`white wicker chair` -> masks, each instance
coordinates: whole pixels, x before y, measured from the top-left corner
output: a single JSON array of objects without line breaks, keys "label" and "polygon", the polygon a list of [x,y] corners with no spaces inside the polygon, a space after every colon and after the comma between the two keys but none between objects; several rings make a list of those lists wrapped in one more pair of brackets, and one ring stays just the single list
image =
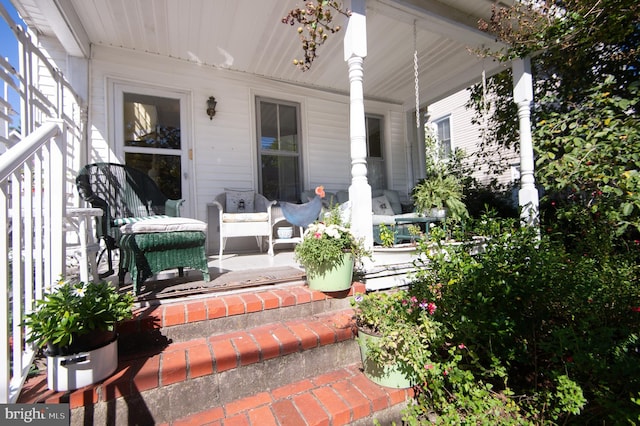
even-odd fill
[{"label": "white wicker chair", "polygon": [[[270,201],[262,195],[257,193],[252,194],[253,211],[244,212],[240,211],[229,212],[227,200],[228,198],[227,194],[232,191],[220,193],[211,204],[218,209],[219,227],[219,256],[222,257],[227,238],[254,236],[261,252],[263,249],[262,237],[267,236],[269,239],[269,254],[272,254],[272,235],[271,208],[277,201]],[[237,207],[230,210],[237,210]]]}]

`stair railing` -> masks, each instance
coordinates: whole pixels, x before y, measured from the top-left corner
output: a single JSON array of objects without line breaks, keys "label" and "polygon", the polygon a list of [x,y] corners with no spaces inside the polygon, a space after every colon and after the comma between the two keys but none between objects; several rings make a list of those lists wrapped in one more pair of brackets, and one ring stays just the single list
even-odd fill
[{"label": "stair railing", "polygon": [[65,127],[62,120],[53,120],[42,125],[16,145],[0,156],[0,256],[0,357],[0,403],[15,403],[34,359],[36,348],[31,344],[26,344],[30,331],[21,325],[23,315],[33,310],[35,301],[43,297],[44,292],[65,273],[65,248],[64,221],[66,205],[65,184],[65,150],[66,144]]}]

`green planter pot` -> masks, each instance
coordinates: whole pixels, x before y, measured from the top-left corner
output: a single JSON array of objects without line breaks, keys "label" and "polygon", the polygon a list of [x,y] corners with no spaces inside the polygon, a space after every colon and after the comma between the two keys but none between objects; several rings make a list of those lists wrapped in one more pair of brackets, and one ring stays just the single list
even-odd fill
[{"label": "green planter pot", "polygon": [[347,290],[352,286],[353,268],[353,255],[350,253],[345,253],[342,263],[320,275],[307,275],[308,284],[310,289],[326,292],[334,292]]},{"label": "green planter pot", "polygon": [[400,370],[398,366],[394,365],[381,365],[368,358],[367,342],[381,339],[381,337],[369,334],[358,328],[358,341],[360,348],[363,369],[365,376],[375,383],[382,386],[393,388],[406,388],[411,387],[411,382]]}]

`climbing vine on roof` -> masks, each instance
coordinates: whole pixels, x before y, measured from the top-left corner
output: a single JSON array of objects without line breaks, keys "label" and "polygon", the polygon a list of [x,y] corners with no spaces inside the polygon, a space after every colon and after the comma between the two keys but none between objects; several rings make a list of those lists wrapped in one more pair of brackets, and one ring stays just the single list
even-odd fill
[{"label": "climbing vine on roof", "polygon": [[299,24],[297,31],[300,37],[304,54],[304,59],[294,59],[293,64],[303,71],[309,70],[313,62],[317,56],[317,48],[323,44],[328,39],[329,35],[340,31],[341,26],[332,24],[334,17],[339,14],[350,17],[352,12],[348,9],[345,9],[339,1],[320,0],[306,2],[303,8],[297,8],[290,10],[288,14],[282,19],[282,23],[288,24],[292,26]]}]

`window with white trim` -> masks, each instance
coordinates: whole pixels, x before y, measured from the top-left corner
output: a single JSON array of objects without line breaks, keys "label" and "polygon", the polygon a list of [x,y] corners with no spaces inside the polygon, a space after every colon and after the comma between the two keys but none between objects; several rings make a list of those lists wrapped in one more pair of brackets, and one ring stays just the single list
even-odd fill
[{"label": "window with white trim", "polygon": [[301,174],[301,162],[300,111],[299,104],[291,102],[270,99],[256,98],[257,123],[259,192],[270,200],[295,202],[299,199],[302,189]]},{"label": "window with white trim", "polygon": [[438,143],[438,152],[442,159],[446,159],[450,158],[452,152],[451,135],[450,117],[446,117],[441,119],[434,121],[434,125],[436,129],[436,136]]}]

